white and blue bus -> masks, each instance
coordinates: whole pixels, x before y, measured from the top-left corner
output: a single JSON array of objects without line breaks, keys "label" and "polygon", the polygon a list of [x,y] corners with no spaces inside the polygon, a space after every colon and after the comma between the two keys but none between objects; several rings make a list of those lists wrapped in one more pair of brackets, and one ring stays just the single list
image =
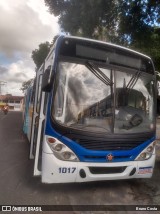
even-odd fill
[{"label": "white and blue bus", "polygon": [[32,122],[30,134],[30,158],[34,158],[34,176],[41,176],[42,183],[55,183],[82,182],[119,179],[144,178],[149,178],[152,176],[155,162],[156,104],[156,77],[153,62],[149,57],[129,49],[119,46],[94,40],[82,38],[66,36],[60,36],[51,49],[49,54],[40,68],[37,72],[34,84],[34,105],[32,117]]},{"label": "white and blue bus", "polygon": [[33,108],[34,91],[33,90],[33,81],[31,81],[30,85],[28,87],[25,91],[25,95],[21,105],[22,105],[23,119],[23,131],[26,135],[29,141],[30,141],[31,133],[32,120]]}]

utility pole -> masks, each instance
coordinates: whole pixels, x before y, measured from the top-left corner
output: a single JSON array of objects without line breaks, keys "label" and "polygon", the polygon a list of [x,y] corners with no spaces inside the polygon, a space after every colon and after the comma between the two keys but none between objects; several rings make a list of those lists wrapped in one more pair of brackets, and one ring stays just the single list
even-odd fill
[{"label": "utility pole", "polygon": [[3,81],[0,81],[0,95],[2,95],[2,86],[6,85],[7,82]]}]

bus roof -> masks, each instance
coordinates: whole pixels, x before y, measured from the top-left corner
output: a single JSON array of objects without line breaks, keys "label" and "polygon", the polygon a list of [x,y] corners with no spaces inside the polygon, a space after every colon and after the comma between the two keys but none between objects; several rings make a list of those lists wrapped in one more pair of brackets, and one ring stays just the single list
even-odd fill
[{"label": "bus roof", "polygon": [[82,37],[70,36],[69,36],[64,35],[59,37],[63,37],[65,39],[75,39],[85,41],[96,43],[105,45],[117,48],[123,50],[130,51],[128,52],[134,53],[140,56],[147,58],[151,60],[151,57],[148,56],[137,51],[133,50],[129,48],[127,48],[123,46],[118,45],[111,43],[98,40],[87,38]]}]

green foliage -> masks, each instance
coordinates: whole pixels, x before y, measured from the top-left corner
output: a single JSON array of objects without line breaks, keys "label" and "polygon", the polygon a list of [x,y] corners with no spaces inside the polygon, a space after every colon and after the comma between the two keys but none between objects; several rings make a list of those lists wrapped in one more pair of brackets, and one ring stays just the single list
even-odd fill
[{"label": "green foliage", "polygon": [[156,70],[160,70],[160,30],[157,28],[160,27],[160,0],[44,0],[49,9],[50,13],[54,14],[55,16],[59,16],[59,23],[61,27],[65,32],[69,32],[70,34],[75,35],[93,38],[116,43],[136,50],[148,55],[152,57],[155,64]]},{"label": "green foliage", "polygon": [[24,94],[25,91],[29,86],[33,80],[34,79],[31,79],[22,83],[22,87],[20,89]]},{"label": "green foliage", "polygon": [[53,39],[51,43],[48,42],[42,43],[39,45],[39,48],[32,51],[32,55],[31,56],[36,66],[36,70],[38,70],[43,63],[49,52],[51,47],[55,42],[58,37],[58,35],[56,35]]},{"label": "green foliage", "polygon": [[36,69],[39,69],[42,64],[47,56],[50,50],[51,44],[48,42],[44,42],[46,43],[41,43],[39,46],[39,48],[32,51],[32,56],[31,56],[36,66]]},{"label": "green foliage", "polygon": [[146,54],[147,55],[148,55],[152,58],[155,65],[155,69],[160,72],[160,28],[155,28],[151,34],[149,39],[142,45],[143,44],[139,44],[139,47],[137,43],[136,45],[137,46],[135,46],[137,50],[142,52]]},{"label": "green foliage", "polygon": [[160,22],[158,14],[160,11],[160,5],[159,0],[119,0],[119,22],[118,35],[122,42],[129,39],[130,37],[130,42],[133,44],[140,43],[137,45],[144,45],[144,42],[146,42],[151,39],[150,38],[154,28],[154,26]]},{"label": "green foliage", "polygon": [[116,0],[79,0],[45,0],[46,5],[49,7],[49,11],[56,16],[59,16],[59,23],[61,27],[65,32],[69,32],[73,35],[77,35],[87,37],[93,38],[102,37],[104,32],[104,28],[107,29],[106,33],[107,37],[110,37],[114,35],[116,28],[117,18],[117,7]]},{"label": "green foliage", "polygon": [[155,64],[156,70],[160,70],[160,28],[158,28],[158,24],[160,27],[160,20],[159,16],[160,12],[160,1],[158,0],[140,0],[119,0],[120,4],[119,5],[119,27],[117,31],[119,40],[119,44],[126,45],[134,49],[150,56],[151,56]]}]

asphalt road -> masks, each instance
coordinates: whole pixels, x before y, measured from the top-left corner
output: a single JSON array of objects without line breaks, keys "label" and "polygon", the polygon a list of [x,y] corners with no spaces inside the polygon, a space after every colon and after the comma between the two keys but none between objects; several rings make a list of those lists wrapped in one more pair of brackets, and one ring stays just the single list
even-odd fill
[{"label": "asphalt road", "polygon": [[[29,149],[29,145],[27,140],[22,131],[22,112],[16,112],[10,111],[7,116],[0,112],[0,205],[114,205],[160,205],[160,144],[157,145],[157,158],[153,177],[149,179],[127,180],[86,183],[74,184],[42,184],[39,177],[32,177],[33,165],[33,161],[28,159]],[[69,211],[65,213],[81,213],[81,214],[85,213],[90,214],[95,213],[92,211],[82,212],[74,211]],[[95,214],[110,213],[106,211],[100,211]],[[117,212],[118,213],[132,213],[127,211]],[[158,130],[160,130],[160,125],[158,125]],[[135,214],[140,212],[131,212]],[[46,212],[50,214],[54,212]]]}]

